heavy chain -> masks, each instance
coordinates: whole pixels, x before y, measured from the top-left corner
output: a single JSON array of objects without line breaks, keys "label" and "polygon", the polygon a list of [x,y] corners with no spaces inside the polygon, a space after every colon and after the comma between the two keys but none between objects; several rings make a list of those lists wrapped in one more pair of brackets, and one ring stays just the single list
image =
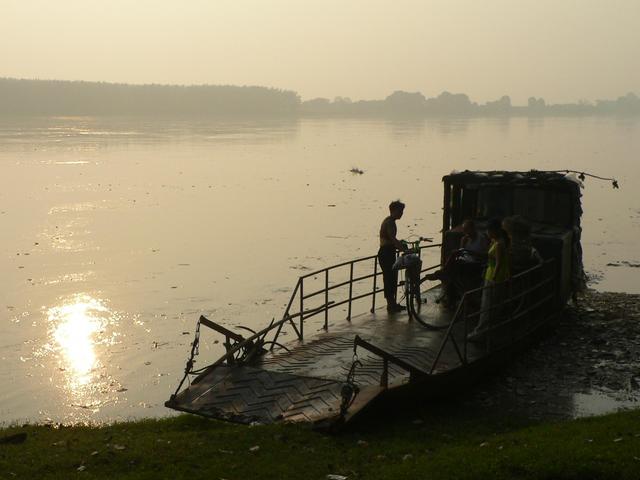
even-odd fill
[{"label": "heavy chain", "polygon": [[359,387],[355,382],[355,377],[356,367],[362,367],[362,363],[359,361],[357,353],[357,345],[354,345],[354,352],[351,366],[347,375],[346,380],[342,387],[341,392],[342,399],[340,409],[341,418],[345,416],[349,408],[353,403],[359,392]]},{"label": "heavy chain", "polygon": [[185,372],[183,377],[179,384],[174,393],[171,397],[174,398],[177,394],[181,388],[187,378],[189,378],[189,374],[193,371],[193,366],[195,363],[195,356],[199,355],[199,350],[200,328],[201,324],[199,320],[196,327],[194,339],[191,345],[191,350],[190,355],[185,367]]}]

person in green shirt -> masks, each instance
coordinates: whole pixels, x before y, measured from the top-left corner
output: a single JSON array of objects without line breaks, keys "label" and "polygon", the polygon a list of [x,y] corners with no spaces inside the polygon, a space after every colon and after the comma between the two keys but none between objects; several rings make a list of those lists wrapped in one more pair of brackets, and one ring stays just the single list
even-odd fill
[{"label": "person in green shirt", "polygon": [[509,279],[511,274],[509,247],[509,239],[499,219],[491,219],[488,224],[487,233],[491,241],[487,255],[487,266],[484,276],[484,287],[482,291],[481,312],[479,321],[477,326],[468,336],[468,340],[481,340],[484,334],[483,330],[489,326],[492,317],[495,317],[497,309],[493,308],[504,297],[502,295],[504,288],[503,282]]}]

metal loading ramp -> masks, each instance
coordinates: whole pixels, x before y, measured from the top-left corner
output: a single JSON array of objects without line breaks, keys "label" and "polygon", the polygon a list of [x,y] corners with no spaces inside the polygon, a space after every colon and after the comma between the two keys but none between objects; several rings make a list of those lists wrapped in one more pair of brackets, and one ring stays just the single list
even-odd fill
[{"label": "metal loading ramp", "polygon": [[217,366],[198,382],[193,384],[165,403],[167,407],[178,410],[245,424],[256,422],[263,423],[271,423],[281,421],[295,421],[314,422],[324,418],[338,415],[340,411],[342,381],[312,378],[286,373],[265,370],[248,366]]}]

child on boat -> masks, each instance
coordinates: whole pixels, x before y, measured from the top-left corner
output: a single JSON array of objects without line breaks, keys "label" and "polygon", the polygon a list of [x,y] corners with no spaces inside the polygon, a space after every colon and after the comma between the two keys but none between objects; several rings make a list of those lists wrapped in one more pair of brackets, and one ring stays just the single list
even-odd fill
[{"label": "child on boat", "polygon": [[488,224],[487,233],[491,241],[488,252],[488,257],[487,266],[484,277],[484,287],[482,291],[481,309],[480,318],[477,326],[468,336],[469,341],[478,340],[484,335],[483,331],[488,327],[491,322],[492,318],[496,316],[498,305],[504,297],[503,293],[504,289],[504,282],[510,277],[511,272],[508,235],[502,227],[501,221],[497,219],[491,219]]}]

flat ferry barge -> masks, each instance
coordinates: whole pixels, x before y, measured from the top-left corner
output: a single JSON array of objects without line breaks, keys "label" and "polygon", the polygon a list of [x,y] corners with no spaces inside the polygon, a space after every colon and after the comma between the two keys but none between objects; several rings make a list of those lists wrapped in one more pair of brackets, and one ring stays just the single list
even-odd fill
[{"label": "flat ferry barge", "polygon": [[[375,255],[340,263],[299,277],[283,315],[258,332],[247,329],[233,331],[201,315],[184,377],[165,406],[176,410],[239,423],[312,422],[318,425],[342,425],[378,402],[446,395],[467,387],[520,351],[556,322],[566,303],[584,284],[580,238],[581,230],[581,181],[572,173],[552,172],[463,171],[444,176],[442,242],[419,247],[422,258],[435,258],[434,264],[421,267],[422,275],[437,270],[460,244],[462,221],[472,218],[482,231],[490,218],[519,215],[530,223],[532,243],[543,259],[531,268],[512,274],[502,287],[507,294],[490,308],[496,312],[482,342],[471,342],[468,337],[482,313],[482,282],[463,291],[452,309],[437,302],[443,295],[441,283],[424,284],[420,314],[434,328],[428,328],[406,314],[389,314],[375,303],[382,298],[382,277]],[[220,336],[226,352],[214,362],[197,369],[194,363],[203,329]]]}]

